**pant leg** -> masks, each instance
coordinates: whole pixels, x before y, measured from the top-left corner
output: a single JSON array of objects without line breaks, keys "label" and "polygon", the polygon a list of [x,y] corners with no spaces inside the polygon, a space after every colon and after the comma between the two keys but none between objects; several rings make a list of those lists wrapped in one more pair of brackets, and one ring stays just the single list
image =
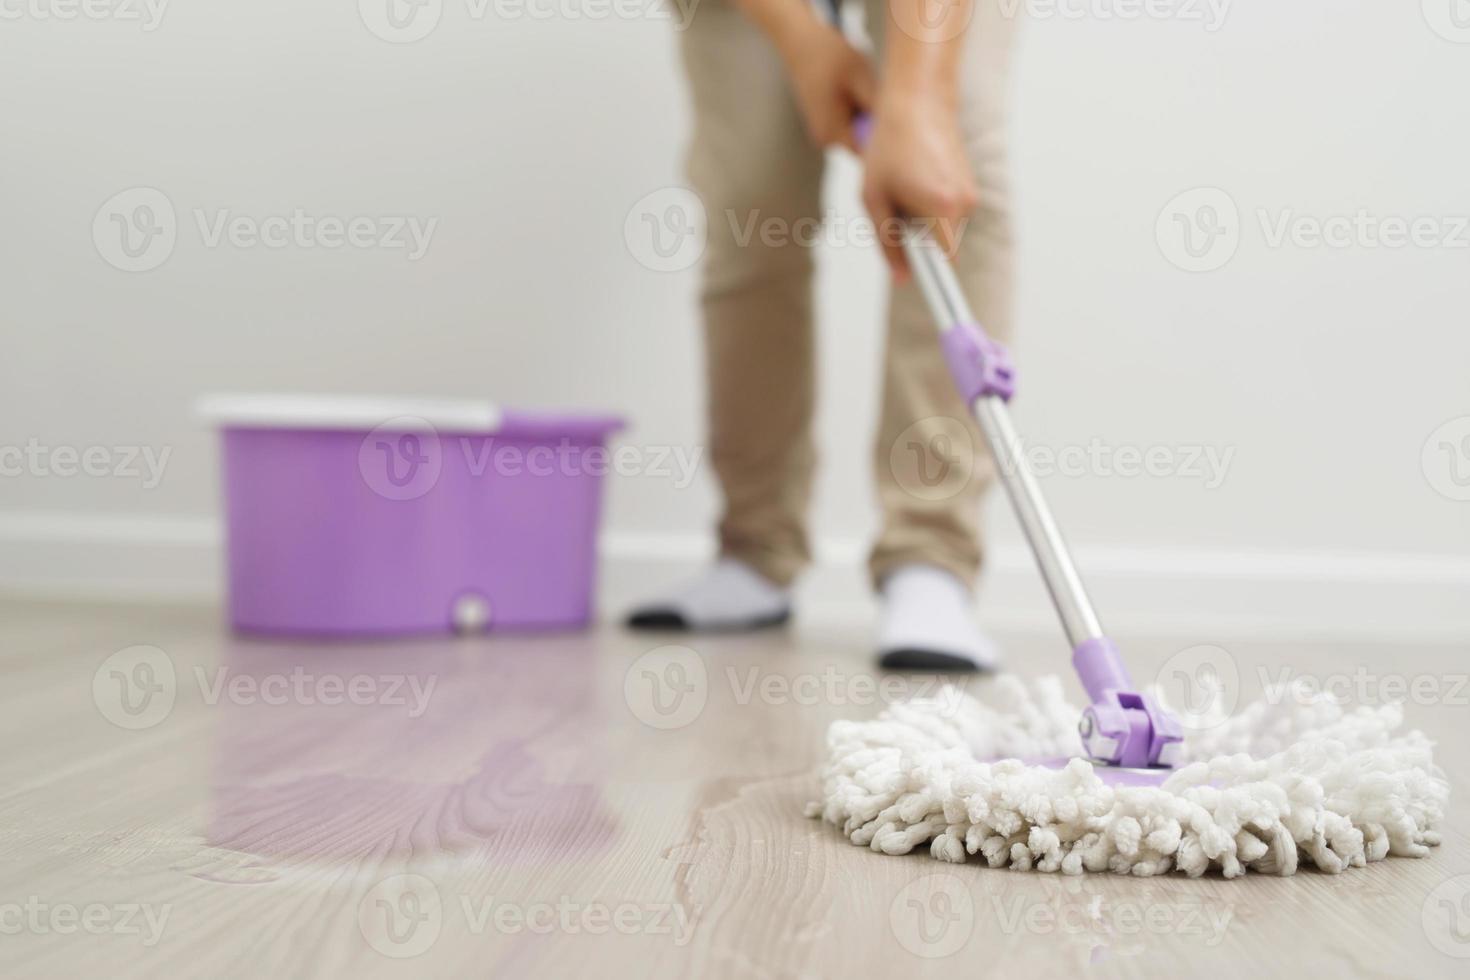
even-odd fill
[{"label": "pant leg", "polygon": [[[981,433],[952,382],[939,348],[935,324],[914,283],[893,289],[888,317],[882,403],[873,462],[883,527],[870,555],[870,571],[876,585],[892,567],[915,562],[940,566],[972,582],[982,561],[980,503],[994,480],[994,465]],[[1005,342],[1011,335],[1012,320],[1013,241],[1004,126],[1008,75],[1017,14],[1006,17],[998,0],[977,0],[967,32],[961,79],[961,125],[981,200],[963,233],[955,266],[961,286],[986,332]],[[886,0],[867,0],[869,32],[881,47],[888,7]]]},{"label": "pant leg", "polygon": [[[727,0],[704,0],[682,36],[682,54],[693,102],[694,128],[688,159],[688,178],[705,206],[708,231],[701,296],[705,333],[709,453],[724,500],[719,533],[721,553],[744,561],[777,583],[787,584],[810,559],[805,519],[815,464],[811,430],[815,383],[812,311],[813,249],[791,241],[794,223],[819,221],[823,154],[808,142],[776,50]],[[762,227],[785,229],[786,238],[762,236]]]}]

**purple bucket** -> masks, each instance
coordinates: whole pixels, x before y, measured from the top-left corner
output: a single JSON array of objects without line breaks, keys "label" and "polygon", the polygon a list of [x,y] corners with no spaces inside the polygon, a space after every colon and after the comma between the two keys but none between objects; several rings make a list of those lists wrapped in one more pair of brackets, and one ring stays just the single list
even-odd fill
[{"label": "purple bucket", "polygon": [[206,400],[201,411],[221,429],[228,555],[229,615],[234,630],[251,633],[345,635],[571,628],[586,625],[591,619],[603,477],[611,467],[606,438],[622,426],[621,419],[598,415],[538,415],[501,411],[489,403],[269,396],[222,396]]}]

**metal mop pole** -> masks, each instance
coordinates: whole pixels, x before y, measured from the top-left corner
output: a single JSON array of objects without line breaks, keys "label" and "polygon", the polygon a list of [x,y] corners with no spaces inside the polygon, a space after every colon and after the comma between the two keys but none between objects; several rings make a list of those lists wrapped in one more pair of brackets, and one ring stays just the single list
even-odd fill
[{"label": "metal mop pole", "polygon": [[[992,453],[1004,485],[1072,647],[1104,637],[1102,626],[1034,474],[1030,471],[1005,400],[1009,393],[985,392],[974,398],[971,407]],[[904,237],[904,251],[919,287],[930,308],[942,338],[953,330],[972,327],[978,323],[961,291],[952,268],[935,241],[915,229]]]},{"label": "metal mop pole", "polygon": [[[1078,725],[1085,749],[1096,762],[1130,768],[1174,766],[1183,742],[1180,724],[1151,697],[1136,690],[1115,644],[1106,636],[1034,474],[1029,470],[1006,404],[1014,392],[1015,373],[1005,348],[985,335],[969,307],[947,258],[933,239],[911,222],[904,231],[903,249],[940,332],[941,346],[955,384],[975,415],[1000,472],[1001,477],[1073,650],[1073,665],[1092,702]],[[854,121],[854,140],[859,147],[866,147],[872,121],[863,115]]]},{"label": "metal mop pole", "polygon": [[996,463],[1003,483],[1072,648],[1074,666],[1092,702],[1084,712],[1078,729],[1090,758],[1107,765],[1138,768],[1174,766],[1183,741],[1178,721],[1149,696],[1136,690],[1117,648],[1105,633],[1038,482],[1027,463],[1006,403],[1014,392],[1015,373],[1005,348],[984,334],[965,299],[949,261],[934,240],[912,223],[906,230],[902,248],[939,329],[941,345],[956,385],[971,407]]}]

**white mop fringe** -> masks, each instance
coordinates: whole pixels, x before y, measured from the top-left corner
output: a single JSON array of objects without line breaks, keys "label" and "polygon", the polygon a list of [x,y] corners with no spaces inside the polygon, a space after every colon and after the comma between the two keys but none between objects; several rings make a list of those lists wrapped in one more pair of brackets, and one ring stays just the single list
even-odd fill
[{"label": "white mop fringe", "polygon": [[932,857],[957,864],[978,853],[991,867],[1066,873],[1105,872],[1155,875],[1177,870],[1193,877],[1218,868],[1228,879],[1253,871],[1289,876],[1306,864],[1334,874],[1390,855],[1420,857],[1441,840],[1437,831],[1449,797],[1449,785],[1432,761],[1432,743],[1419,731],[1397,734],[1403,715],[1398,705],[1346,710],[1325,695],[1297,687],[1277,688],[1224,723],[1186,738],[1185,764],[1160,787],[1108,787],[1082,758],[1057,769],[1018,761],[1079,755],[1081,748],[1075,727],[1081,711],[1066,703],[1058,678],[1045,677],[1029,686],[1008,675],[997,680],[987,705],[952,687],[938,697],[892,705],[875,720],[834,722],[828,733],[829,758],[823,769],[823,801],[808,804],[806,813],[840,827],[852,842],[886,854],[904,854],[927,843]]}]

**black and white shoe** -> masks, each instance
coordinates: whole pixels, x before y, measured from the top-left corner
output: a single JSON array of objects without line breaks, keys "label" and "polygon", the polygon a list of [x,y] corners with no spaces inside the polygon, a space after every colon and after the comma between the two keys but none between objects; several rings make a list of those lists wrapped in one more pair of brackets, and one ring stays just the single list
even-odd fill
[{"label": "black and white shoe", "polygon": [[971,591],[954,574],[934,566],[915,564],[898,567],[884,579],[881,589],[883,607],[878,646],[880,667],[888,670],[922,672],[961,672],[992,671],[998,668],[999,658],[993,643],[981,632],[973,616]]},{"label": "black and white shoe", "polygon": [[720,632],[746,631],[785,624],[791,616],[789,592],[771,582],[744,563],[730,558],[721,558],[701,575],[667,597],[650,601],[639,606],[627,618],[629,628],[644,630]]}]

